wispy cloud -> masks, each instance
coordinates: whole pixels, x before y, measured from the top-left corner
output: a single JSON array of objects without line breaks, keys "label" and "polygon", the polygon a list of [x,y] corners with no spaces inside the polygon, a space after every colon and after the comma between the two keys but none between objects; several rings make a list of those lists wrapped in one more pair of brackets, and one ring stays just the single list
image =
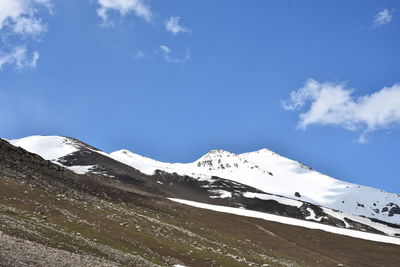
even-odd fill
[{"label": "wispy cloud", "polygon": [[171,49],[167,46],[163,45],[159,45],[161,46],[159,47],[161,51],[165,54],[170,54],[171,53]]},{"label": "wispy cloud", "polygon": [[39,20],[41,19],[21,17],[23,18],[18,19],[15,24],[12,30],[16,33],[27,36],[38,36],[46,32],[47,30],[47,26],[41,22],[43,21]]},{"label": "wispy cloud", "polygon": [[19,46],[7,53],[0,52],[0,71],[3,67],[3,66],[8,64],[15,65],[17,69],[31,68],[35,68],[38,60],[39,58],[39,53],[37,52],[33,52],[32,55],[28,55],[28,52],[26,48],[22,46]]},{"label": "wispy cloud", "polygon": [[153,15],[148,4],[143,0],[97,0],[100,7],[97,9],[97,13],[103,21],[103,25],[112,25],[112,22],[110,22],[109,15],[110,12],[117,12],[120,16],[124,16],[128,14],[132,13],[148,22],[152,20]]},{"label": "wispy cloud", "polygon": [[0,0],[0,29],[2,36],[2,49],[0,52],[0,71],[4,65],[15,65],[17,69],[30,68],[34,68],[39,57],[39,52],[33,52],[32,56],[28,56],[29,53],[26,47],[26,44],[29,40],[29,38],[36,39],[47,32],[47,25],[42,20],[39,13],[44,9],[51,13],[52,4],[52,0]]},{"label": "wispy cloud", "polygon": [[369,95],[357,97],[353,96],[354,89],[347,89],[345,83],[333,83],[329,82],[321,83],[312,79],[308,79],[305,86],[296,91],[291,92],[290,99],[282,103],[283,108],[287,110],[299,110],[306,108],[306,112],[300,113],[298,126],[302,129],[306,129],[310,125],[334,125],[342,127],[347,130],[356,131],[361,131],[359,142],[366,142],[365,134],[374,131],[381,129],[386,129],[395,126],[400,125],[400,84],[396,84],[391,87],[385,87]]},{"label": "wispy cloud", "polygon": [[190,50],[188,49],[187,48],[186,53],[184,57],[182,58],[174,58],[171,56],[172,52],[172,51],[168,46],[164,45],[160,45],[159,48],[164,57],[165,60],[170,63],[184,63],[190,59]]},{"label": "wispy cloud", "polygon": [[179,24],[180,17],[171,17],[166,21],[165,26],[166,30],[170,32],[175,35],[179,34],[177,33],[182,33],[186,32],[188,33],[192,31],[180,25]]},{"label": "wispy cloud", "polygon": [[385,8],[379,12],[374,17],[374,27],[381,27],[388,24],[392,21],[394,12],[393,10],[391,11]]},{"label": "wispy cloud", "polygon": [[40,8],[44,7],[50,10],[51,6],[51,0],[0,0],[0,30],[7,30],[8,32],[25,36],[36,37],[46,32],[48,27],[42,21],[39,15]]},{"label": "wispy cloud", "polygon": [[[153,22],[153,14],[148,3],[150,1],[142,0],[95,0],[98,5],[97,12],[98,16],[102,19],[102,24],[99,26],[113,26],[113,16],[119,16],[123,17],[132,14],[143,19],[147,22]],[[184,63],[190,59],[190,49],[186,48],[186,53],[181,57],[174,57],[171,48],[165,45],[160,45],[157,50],[149,53],[146,53],[141,50],[137,50],[131,54],[131,59],[136,60],[142,59],[151,60],[157,55],[161,54],[165,60],[170,63]],[[168,18],[165,22],[165,30],[175,35],[179,33],[190,33],[191,30],[179,24],[180,17],[176,16]]]}]

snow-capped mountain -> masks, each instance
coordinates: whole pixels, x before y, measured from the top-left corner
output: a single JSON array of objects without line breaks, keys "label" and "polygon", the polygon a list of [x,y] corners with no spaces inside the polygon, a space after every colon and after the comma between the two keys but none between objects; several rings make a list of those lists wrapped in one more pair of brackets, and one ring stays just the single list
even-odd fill
[{"label": "snow-capped mountain", "polygon": [[368,187],[341,181],[320,173],[298,162],[285,158],[265,148],[258,151],[241,154],[235,154],[230,152],[219,150],[210,151],[195,162],[184,164],[179,163],[171,164],[156,161],[133,153],[126,150],[122,150],[111,153],[110,156],[147,174],[152,174],[157,169],[172,173],[190,176],[200,179],[206,179],[215,176],[230,180],[253,187],[268,193],[302,201],[352,214],[365,216],[398,224],[400,223],[400,195]]},{"label": "snow-capped mountain", "polygon": [[[208,189],[209,198],[224,200],[235,199],[235,205],[239,205],[237,198],[240,194],[240,201],[248,203],[254,200],[265,201],[275,201],[279,204],[301,209],[305,218],[320,221],[325,217],[331,216],[340,220],[347,227],[348,222],[344,218],[363,224],[367,219],[371,226],[374,222],[369,219],[358,217],[362,216],[398,225],[400,224],[400,195],[368,187],[341,181],[320,173],[298,162],[286,158],[266,149],[248,153],[238,154],[220,150],[211,151],[192,163],[166,163],[158,161],[124,150],[115,151],[109,154],[70,138],[55,136],[33,136],[9,141],[12,145],[21,147],[46,159],[69,168],[79,174],[90,173],[97,173],[116,176],[100,163],[105,159],[87,160],[89,154],[95,154],[129,166],[148,176],[156,177],[154,184],[169,192],[179,189],[171,189],[167,185],[177,184],[185,182],[191,186],[196,182],[199,187]],[[315,205],[320,207],[320,215],[315,215],[316,209],[309,205]],[[393,230],[390,234],[398,234],[400,230]]]}]

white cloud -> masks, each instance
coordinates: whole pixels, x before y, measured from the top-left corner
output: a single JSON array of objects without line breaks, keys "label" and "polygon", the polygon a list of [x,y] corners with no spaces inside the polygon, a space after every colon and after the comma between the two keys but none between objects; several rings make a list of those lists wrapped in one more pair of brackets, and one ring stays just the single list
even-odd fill
[{"label": "white cloud", "polygon": [[354,89],[347,89],[345,83],[332,83],[328,82],[322,83],[312,79],[308,79],[304,87],[296,91],[291,92],[289,100],[282,103],[285,110],[299,110],[308,106],[308,110],[299,115],[299,127],[305,129],[310,125],[333,125],[340,126],[348,130],[359,130],[363,132],[360,138],[360,142],[365,142],[365,133],[398,125],[400,125],[400,84],[396,84],[391,87],[385,87],[378,91],[369,95],[358,97],[353,96]]},{"label": "white cloud", "polygon": [[166,21],[165,26],[166,30],[170,32],[175,35],[176,35],[181,32],[191,32],[190,30],[180,25],[179,24],[180,17],[171,17]]},{"label": "white cloud", "polygon": [[171,53],[171,49],[168,47],[164,45],[160,45],[160,47],[159,47],[161,51],[165,54],[170,54]]},{"label": "white cloud", "polygon": [[23,35],[38,36],[43,33],[47,31],[47,26],[42,23],[40,19],[31,18],[27,18],[23,17],[18,20],[15,24],[13,28],[14,32]]},{"label": "white cloud", "polygon": [[35,68],[38,60],[39,58],[39,53],[37,52],[33,52],[31,56],[28,55],[28,50],[24,47],[20,46],[18,47],[17,47],[12,51],[8,53],[4,53],[0,52],[0,71],[3,67],[3,66],[8,64],[15,65],[17,69],[31,68]]},{"label": "white cloud", "polygon": [[97,14],[102,18],[104,25],[110,25],[109,16],[109,12],[118,12],[122,17],[130,13],[134,13],[137,16],[142,18],[147,22],[151,21],[152,17],[153,16],[149,6],[145,2],[144,0],[97,0],[100,6],[97,10]]},{"label": "white cloud", "polygon": [[378,14],[374,16],[374,26],[376,27],[380,27],[385,25],[389,23],[390,23],[393,17],[393,11],[389,11],[389,10],[385,8],[386,9],[381,10]]},{"label": "white cloud", "polygon": [[43,8],[51,13],[52,4],[52,0],[0,0],[0,32],[2,36],[0,55],[0,70],[6,65],[15,65],[16,69],[31,68],[35,68],[39,56],[39,52],[32,52],[30,56],[26,45],[28,38],[36,39],[44,34],[47,30],[47,26],[39,15]]},{"label": "white cloud", "polygon": [[188,48],[186,51],[186,53],[184,57],[182,58],[175,58],[171,57],[172,51],[169,47],[164,45],[160,45],[159,48],[164,57],[165,60],[170,63],[183,63],[190,59],[190,52]]},{"label": "white cloud", "polygon": [[40,7],[44,7],[50,10],[51,4],[51,0],[0,0],[0,30],[6,30],[10,33],[26,36],[36,37],[46,32],[47,28],[38,15]]}]

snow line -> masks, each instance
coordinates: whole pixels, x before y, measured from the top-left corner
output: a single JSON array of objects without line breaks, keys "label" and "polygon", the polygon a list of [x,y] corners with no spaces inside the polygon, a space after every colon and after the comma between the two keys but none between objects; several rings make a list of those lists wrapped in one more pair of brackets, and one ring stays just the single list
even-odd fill
[{"label": "snow line", "polygon": [[285,217],[261,212],[237,208],[208,204],[186,200],[172,198],[168,198],[169,200],[183,204],[199,208],[206,209],[226,213],[261,219],[280,223],[312,229],[322,230],[328,232],[351,237],[367,240],[379,242],[395,244],[396,245],[400,245],[400,238],[392,237],[371,233],[348,229],[345,229],[323,224],[292,218]]}]

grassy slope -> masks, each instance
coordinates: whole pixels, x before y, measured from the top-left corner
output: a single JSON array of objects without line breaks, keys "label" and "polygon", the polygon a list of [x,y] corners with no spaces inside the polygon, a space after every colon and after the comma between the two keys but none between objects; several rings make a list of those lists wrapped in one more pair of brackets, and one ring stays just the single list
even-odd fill
[{"label": "grassy slope", "polygon": [[349,238],[328,233],[237,216],[190,208],[159,199],[138,198],[135,203],[119,203],[93,196],[62,195],[22,182],[0,176],[0,230],[8,234],[14,235],[39,242],[48,246],[61,248],[69,251],[98,256],[127,265],[143,265],[141,257],[154,264],[183,263],[190,265],[204,266],[212,264],[226,266],[243,266],[264,264],[290,266],[302,265],[311,266],[315,265],[334,266],[341,262],[353,266],[359,265],[368,266],[395,266],[398,254],[400,250],[398,246]]}]

